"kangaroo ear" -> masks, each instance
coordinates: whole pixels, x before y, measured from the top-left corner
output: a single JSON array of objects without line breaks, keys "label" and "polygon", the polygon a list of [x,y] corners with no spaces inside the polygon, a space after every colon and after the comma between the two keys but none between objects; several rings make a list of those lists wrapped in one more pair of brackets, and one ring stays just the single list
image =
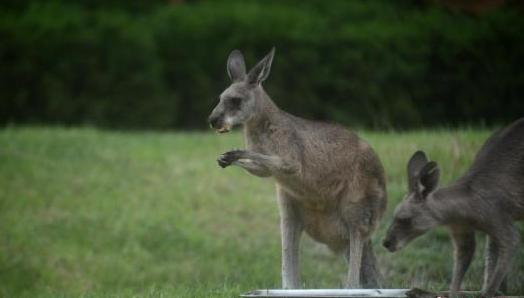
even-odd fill
[{"label": "kangaroo ear", "polygon": [[275,51],[275,47],[273,47],[269,53],[255,66],[251,69],[247,76],[248,83],[253,84],[259,84],[263,82],[269,75]]},{"label": "kangaroo ear", "polygon": [[418,184],[418,180],[420,171],[428,162],[426,155],[423,151],[416,151],[410,159],[408,163],[407,169],[409,189],[411,191],[416,191]]},{"label": "kangaroo ear", "polygon": [[240,51],[235,49],[230,54],[228,58],[227,64],[227,68],[228,74],[231,80],[231,81],[235,82],[240,81],[244,79],[246,75],[246,69],[244,57]]},{"label": "kangaroo ear", "polygon": [[438,166],[436,162],[432,161],[428,163],[420,170],[418,184],[418,190],[424,199],[429,194],[436,189],[438,185],[440,175],[440,171]]}]

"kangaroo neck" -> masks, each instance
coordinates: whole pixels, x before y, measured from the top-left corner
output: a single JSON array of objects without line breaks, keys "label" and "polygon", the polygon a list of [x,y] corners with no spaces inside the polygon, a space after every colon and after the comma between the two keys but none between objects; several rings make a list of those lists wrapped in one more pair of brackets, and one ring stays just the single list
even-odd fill
[{"label": "kangaroo neck", "polygon": [[471,195],[463,184],[457,183],[439,189],[433,193],[432,200],[433,206],[429,207],[434,211],[434,218],[435,216],[442,225],[458,223],[464,220],[468,220],[468,215],[471,210]]},{"label": "kangaroo neck", "polygon": [[254,149],[258,151],[267,151],[267,148],[271,147],[269,143],[273,142],[272,136],[277,129],[281,126],[282,118],[285,117],[284,113],[280,110],[263,89],[260,85],[253,91],[256,98],[256,109],[255,113],[244,125],[244,137],[247,149]]}]

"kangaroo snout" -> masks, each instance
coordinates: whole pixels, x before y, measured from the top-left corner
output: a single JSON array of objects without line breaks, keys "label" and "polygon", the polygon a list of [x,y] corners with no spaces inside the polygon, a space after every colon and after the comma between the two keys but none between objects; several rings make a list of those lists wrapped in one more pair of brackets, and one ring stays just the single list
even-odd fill
[{"label": "kangaroo snout", "polygon": [[225,133],[229,132],[232,128],[232,126],[230,122],[223,114],[219,114],[217,117],[214,113],[208,118],[208,123],[210,124],[211,128],[215,129],[218,133]]},{"label": "kangaroo snout", "polygon": [[232,127],[232,125],[229,117],[226,117],[225,113],[220,109],[215,108],[208,118],[208,122],[211,128],[215,129],[218,133],[225,133],[230,131]]},{"label": "kangaroo snout", "polygon": [[208,122],[211,128],[219,128],[219,125],[218,127],[220,117],[218,117],[212,114],[208,118]]}]

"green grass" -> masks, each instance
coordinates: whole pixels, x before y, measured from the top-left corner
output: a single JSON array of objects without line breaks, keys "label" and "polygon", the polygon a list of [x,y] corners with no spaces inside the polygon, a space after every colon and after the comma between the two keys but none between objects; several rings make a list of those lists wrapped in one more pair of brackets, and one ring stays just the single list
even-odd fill
[{"label": "green grass", "polygon": [[[90,129],[30,128],[8,128],[0,131],[0,297],[232,297],[253,288],[274,288],[280,285],[280,261],[278,217],[272,181],[251,176],[236,168],[220,169],[215,161],[218,154],[243,144],[239,133],[220,136],[210,133],[135,133],[107,132]],[[441,130],[404,133],[360,133],[378,152],[385,166],[388,178],[389,206],[380,229],[374,236],[376,250],[388,287],[426,287],[430,289],[445,289],[449,281],[452,263],[451,246],[445,229],[438,229],[422,236],[397,254],[387,253],[379,244],[394,208],[406,188],[405,163],[415,149],[423,149],[441,165],[442,181],[446,183],[463,173],[489,132],[484,130]],[[322,246],[305,237],[302,246],[302,279],[306,287],[319,288],[340,287],[347,271],[342,257],[334,256]],[[479,289],[482,275],[482,244],[479,240],[476,258],[466,278],[466,289]],[[521,251],[516,259],[510,281],[511,293],[524,293],[524,259]]]}]

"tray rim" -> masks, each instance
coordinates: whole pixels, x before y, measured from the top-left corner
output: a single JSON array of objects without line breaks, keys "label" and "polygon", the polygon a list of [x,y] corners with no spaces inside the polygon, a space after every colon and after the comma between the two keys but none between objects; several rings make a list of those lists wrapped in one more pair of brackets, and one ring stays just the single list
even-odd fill
[{"label": "tray rim", "polygon": [[406,297],[405,293],[412,289],[256,289],[239,295],[246,298],[255,297],[308,297],[321,298],[319,297],[332,298],[336,298],[351,297],[355,298],[362,297],[386,297],[397,298]]}]

